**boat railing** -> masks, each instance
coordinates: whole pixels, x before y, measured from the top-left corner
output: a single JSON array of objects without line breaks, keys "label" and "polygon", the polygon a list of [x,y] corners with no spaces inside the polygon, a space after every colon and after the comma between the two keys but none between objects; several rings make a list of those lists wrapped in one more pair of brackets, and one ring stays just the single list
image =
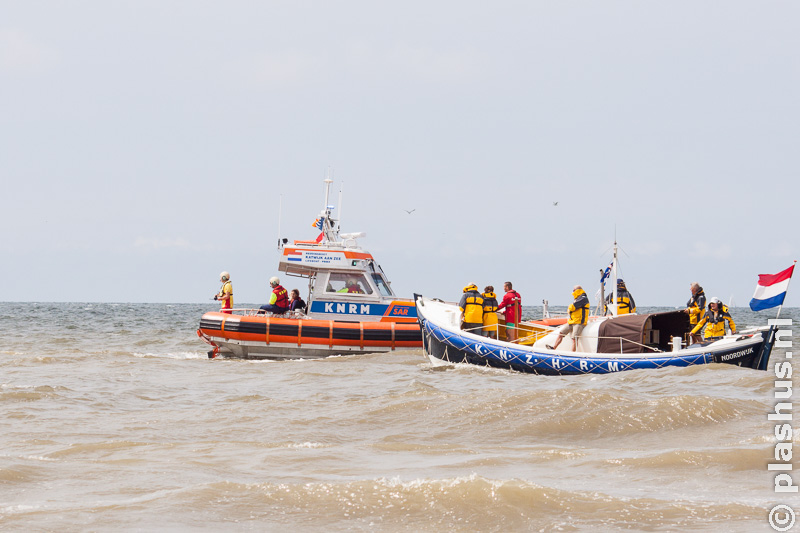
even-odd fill
[{"label": "boat railing", "polygon": [[221,310],[219,311],[228,314],[234,314],[238,316],[252,317],[253,316],[262,316],[267,315],[282,318],[303,318],[307,316],[301,311],[288,311],[282,314],[276,314],[257,308],[235,308],[228,310]]}]

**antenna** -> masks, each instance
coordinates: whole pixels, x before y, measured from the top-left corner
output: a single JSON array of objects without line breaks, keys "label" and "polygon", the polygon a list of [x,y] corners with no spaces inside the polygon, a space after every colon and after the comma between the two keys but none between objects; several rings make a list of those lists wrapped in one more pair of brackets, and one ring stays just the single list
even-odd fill
[{"label": "antenna", "polygon": [[340,187],[338,203],[339,214],[338,215],[338,222],[339,228],[341,228],[342,216],[342,209],[343,187],[343,181],[340,185]]},{"label": "antenna", "polygon": [[281,248],[281,229],[282,207],[282,195],[283,194],[279,195],[279,200],[278,223],[278,250],[282,249]]}]

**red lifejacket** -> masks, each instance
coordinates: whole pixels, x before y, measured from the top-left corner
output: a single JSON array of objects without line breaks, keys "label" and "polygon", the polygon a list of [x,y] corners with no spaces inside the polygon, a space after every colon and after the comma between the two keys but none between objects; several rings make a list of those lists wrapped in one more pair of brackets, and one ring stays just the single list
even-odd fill
[{"label": "red lifejacket", "polygon": [[288,294],[286,290],[281,285],[277,285],[273,290],[273,292],[276,296],[276,301],[274,305],[282,309],[288,309],[290,306],[288,298]]}]

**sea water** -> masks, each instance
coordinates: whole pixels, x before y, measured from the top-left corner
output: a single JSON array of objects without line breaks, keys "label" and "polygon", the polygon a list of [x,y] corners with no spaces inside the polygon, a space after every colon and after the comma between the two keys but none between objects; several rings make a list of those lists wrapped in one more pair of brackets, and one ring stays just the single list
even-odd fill
[{"label": "sea water", "polygon": [[[208,359],[207,346],[194,334],[202,314],[213,306],[185,304],[0,303],[0,529],[4,531],[283,531],[288,529],[326,531],[767,531],[767,511],[777,502],[798,504],[797,494],[782,498],[773,491],[774,425],[767,417],[776,403],[773,367],[787,350],[775,349],[768,372],[721,365],[634,371],[598,376],[545,377],[466,365],[434,367],[419,350],[282,362]],[[740,328],[765,324],[770,314],[737,307],[731,311]],[[781,316],[800,322],[800,309],[784,309]],[[792,327],[794,344],[800,347],[800,324]],[[541,309],[525,308],[526,317],[540,317]]]}]

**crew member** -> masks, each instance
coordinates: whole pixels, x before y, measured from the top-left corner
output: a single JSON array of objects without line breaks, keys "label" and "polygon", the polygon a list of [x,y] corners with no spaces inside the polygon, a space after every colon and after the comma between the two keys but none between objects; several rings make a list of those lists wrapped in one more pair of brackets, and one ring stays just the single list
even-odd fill
[{"label": "crew member", "polygon": [[483,299],[483,334],[490,338],[497,339],[497,329],[498,319],[497,314],[498,306],[498,302],[495,295],[493,286],[490,285],[485,287],[484,291],[482,295]]},{"label": "crew member", "polygon": [[221,312],[231,314],[233,305],[233,296],[232,285],[230,279],[230,275],[226,270],[220,273],[220,280],[222,284],[220,291],[214,296],[214,300],[221,301]]},{"label": "crew member", "polygon": [[508,281],[504,283],[504,288],[505,294],[497,310],[503,310],[506,326],[506,341],[513,342],[518,339],[517,328],[518,324],[521,318],[521,296],[512,287],[512,283]]},{"label": "crew member", "polygon": [[483,299],[475,284],[470,284],[463,288],[463,294],[459,303],[459,307],[461,311],[461,329],[474,332],[472,333],[480,334],[480,329],[483,325]]},{"label": "crew member", "polygon": [[585,292],[580,285],[576,285],[573,289],[573,303],[568,307],[569,315],[568,322],[560,329],[558,338],[553,346],[546,345],[547,349],[555,350],[563,340],[564,336],[571,333],[572,339],[572,351],[576,351],[577,343],[582,331],[587,323],[590,310],[590,302]]},{"label": "crew member", "polygon": [[297,311],[306,312],[306,304],[300,296],[298,289],[292,289],[291,293],[290,304],[290,311]]},{"label": "crew member", "polygon": [[268,303],[260,307],[261,310],[267,311],[276,314],[281,314],[286,312],[289,308],[288,294],[285,288],[282,287],[278,277],[272,277],[270,280],[270,285],[272,289],[272,294]]},{"label": "crew member", "polygon": [[[622,279],[617,279],[617,315],[636,313],[636,306],[633,297],[627,289],[625,283]],[[612,302],[613,298],[613,291],[605,298],[605,309],[604,314],[609,315],[609,306]]]},{"label": "crew member", "polygon": [[[689,314],[690,326],[695,326],[703,315],[706,305],[706,297],[702,288],[696,281],[690,284],[691,297],[687,303],[687,308],[683,311]],[[691,336],[691,342],[694,343],[701,342],[701,334],[695,334]]]},{"label": "crew member", "polygon": [[703,317],[692,330],[690,334],[694,335],[700,331],[705,325],[704,340],[716,340],[724,337],[726,332],[725,323],[727,321],[732,335],[736,333],[736,326],[726,306],[716,297],[712,297],[708,305],[708,309],[705,313]]}]

